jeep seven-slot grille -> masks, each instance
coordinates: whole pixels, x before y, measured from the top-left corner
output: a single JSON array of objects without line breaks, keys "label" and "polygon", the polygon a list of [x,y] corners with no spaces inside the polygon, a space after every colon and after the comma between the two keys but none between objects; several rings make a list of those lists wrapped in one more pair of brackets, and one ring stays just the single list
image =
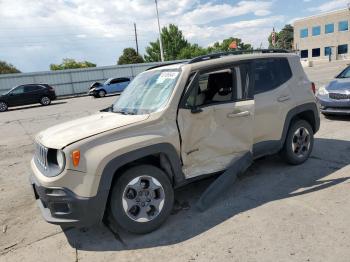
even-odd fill
[{"label": "jeep seven-slot grille", "polygon": [[350,94],[333,93],[332,93],[329,93],[329,97],[332,99],[341,100],[350,99]]},{"label": "jeep seven-slot grille", "polygon": [[35,155],[36,161],[43,169],[47,170],[48,166],[47,156],[48,150],[49,149],[43,146],[38,143],[34,144],[36,145]]}]

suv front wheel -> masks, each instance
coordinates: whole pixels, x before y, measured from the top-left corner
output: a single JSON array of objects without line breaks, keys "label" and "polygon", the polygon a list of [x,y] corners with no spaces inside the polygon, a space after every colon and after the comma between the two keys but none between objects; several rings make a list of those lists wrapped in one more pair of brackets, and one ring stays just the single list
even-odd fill
[{"label": "suv front wheel", "polygon": [[8,110],[8,106],[5,102],[1,101],[0,102],[0,112],[4,112]]},{"label": "suv front wheel", "polygon": [[170,214],[173,206],[174,198],[173,188],[167,175],[160,169],[154,166],[148,165],[142,165],[133,167],[124,172],[113,187],[110,204],[110,209],[111,217],[110,222],[125,229],[130,232],[139,234],[153,231],[161,225],[167,218]]},{"label": "suv front wheel", "polygon": [[289,129],[284,146],[282,150],[282,155],[287,162],[294,165],[302,164],[304,162],[308,159],[312,151],[314,142],[314,134],[313,130],[311,126],[307,121],[303,120],[294,121]]}]

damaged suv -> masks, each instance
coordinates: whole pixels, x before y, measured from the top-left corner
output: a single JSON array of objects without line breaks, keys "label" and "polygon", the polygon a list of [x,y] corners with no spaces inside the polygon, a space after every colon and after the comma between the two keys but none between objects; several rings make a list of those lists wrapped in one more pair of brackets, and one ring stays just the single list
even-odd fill
[{"label": "damaged suv", "polygon": [[107,217],[110,223],[135,233],[147,233],[159,227],[170,214],[173,206],[175,188],[206,175],[221,172],[249,158],[254,159],[279,152],[291,164],[300,164],[307,160],[313,148],[314,134],[318,131],[320,120],[312,85],[303,71],[298,55],[271,50],[260,50],[260,53],[244,54],[222,53],[199,57],[183,63],[154,67],[138,75],[109,110],[52,127],[38,134],[36,138],[36,151],[31,163],[31,181],[36,198],[45,220],[54,224],[83,227],[98,223]]}]

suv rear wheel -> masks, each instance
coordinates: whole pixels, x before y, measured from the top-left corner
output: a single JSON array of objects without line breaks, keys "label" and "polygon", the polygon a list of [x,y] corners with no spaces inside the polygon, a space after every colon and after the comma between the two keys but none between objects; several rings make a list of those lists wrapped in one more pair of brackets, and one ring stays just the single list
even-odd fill
[{"label": "suv rear wheel", "polygon": [[142,165],[133,167],[124,172],[113,187],[110,204],[110,209],[111,217],[110,222],[125,229],[130,232],[140,234],[152,231],[159,227],[166,219],[169,216],[173,206],[174,198],[173,188],[167,175],[160,169],[154,166],[148,165]]},{"label": "suv rear wheel", "polygon": [[1,101],[0,102],[0,112],[4,112],[8,110],[8,106],[5,102]]},{"label": "suv rear wheel", "polygon": [[51,99],[49,97],[45,96],[40,99],[40,104],[44,106],[50,105],[51,103]]},{"label": "suv rear wheel", "polygon": [[313,130],[311,126],[307,121],[303,120],[298,120],[293,122],[288,132],[284,146],[282,150],[282,155],[287,162],[294,165],[302,164],[304,162],[308,159],[312,151],[314,140],[314,134]]}]

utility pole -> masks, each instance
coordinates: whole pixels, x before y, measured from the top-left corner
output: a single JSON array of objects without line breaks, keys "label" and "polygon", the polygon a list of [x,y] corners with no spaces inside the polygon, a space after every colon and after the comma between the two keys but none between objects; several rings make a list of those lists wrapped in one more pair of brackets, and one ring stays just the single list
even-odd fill
[{"label": "utility pole", "polygon": [[160,49],[161,57],[161,61],[164,62],[164,58],[163,47],[162,43],[161,32],[159,18],[158,7],[157,0],[155,0],[156,10],[158,23],[159,35]]},{"label": "utility pole", "polygon": [[139,55],[138,41],[137,34],[136,23],[134,23],[134,29],[135,35],[136,49],[137,55]]}]

